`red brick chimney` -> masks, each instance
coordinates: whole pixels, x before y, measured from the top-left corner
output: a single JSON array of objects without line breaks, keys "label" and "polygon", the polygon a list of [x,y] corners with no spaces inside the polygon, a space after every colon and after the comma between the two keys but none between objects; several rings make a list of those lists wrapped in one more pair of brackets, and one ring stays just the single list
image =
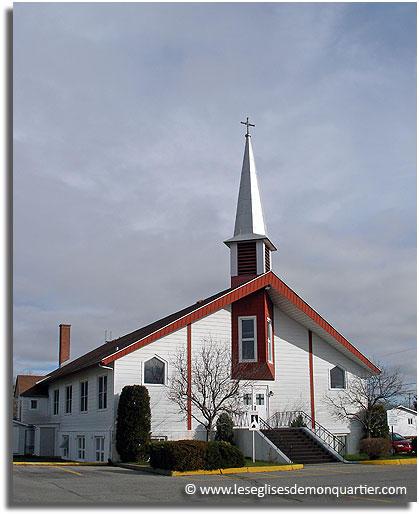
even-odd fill
[{"label": "red brick chimney", "polygon": [[70,359],[70,329],[71,325],[65,324],[60,324],[59,351],[59,365],[60,367],[66,362]]}]

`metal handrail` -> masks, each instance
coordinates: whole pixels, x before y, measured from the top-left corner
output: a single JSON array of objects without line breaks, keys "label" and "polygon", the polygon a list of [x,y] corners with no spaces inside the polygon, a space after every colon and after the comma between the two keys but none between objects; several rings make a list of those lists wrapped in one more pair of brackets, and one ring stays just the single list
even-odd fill
[{"label": "metal handrail", "polygon": [[324,442],[327,446],[335,451],[340,455],[344,454],[345,443],[340,440],[333,434],[303,411],[285,411],[283,412],[278,412],[269,418],[267,424],[272,427],[276,428],[285,427],[306,428]]},{"label": "metal handrail", "polygon": [[[279,440],[279,444],[275,445],[286,454],[292,450],[292,444],[286,441],[277,433],[277,437]],[[260,426],[261,430],[276,430],[270,426],[264,419],[260,418],[259,417]]]}]

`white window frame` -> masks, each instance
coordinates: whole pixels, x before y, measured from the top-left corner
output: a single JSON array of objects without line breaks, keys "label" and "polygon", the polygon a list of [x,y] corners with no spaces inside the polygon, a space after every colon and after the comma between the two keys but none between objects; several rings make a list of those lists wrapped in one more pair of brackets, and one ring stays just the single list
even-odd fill
[{"label": "white window frame", "polygon": [[[32,410],[38,410],[38,400],[36,399],[30,399],[29,404],[29,409]],[[35,402],[35,406],[32,406],[32,402]]]},{"label": "white window frame", "polygon": [[[73,401],[73,388],[72,384],[65,386],[65,414],[70,415],[68,414],[72,414],[72,410],[73,404],[72,399]],[[68,391],[70,391],[71,392],[70,397],[68,395]],[[69,409],[67,408],[70,407]]]},{"label": "white window frame", "polygon": [[[105,462],[105,437],[103,436],[95,436],[95,461],[98,462]],[[99,449],[98,446],[98,441],[99,443]],[[99,459],[98,457],[99,454]]]},{"label": "white window frame", "polygon": [[[77,438],[77,456],[78,460],[85,461],[86,459],[86,437],[83,435],[78,435]],[[83,442],[83,444],[82,445],[79,443]]]},{"label": "white window frame", "polygon": [[269,363],[273,364],[273,326],[272,321],[268,316],[267,321],[267,358]]},{"label": "white window frame", "polygon": [[[334,391],[339,391],[346,390],[347,388],[347,370],[341,366],[340,365],[336,365],[329,369],[329,390]],[[343,372],[344,376],[344,386],[342,387],[332,387],[331,372],[334,368],[338,368],[339,369]]]},{"label": "white window frame", "polygon": [[[109,375],[105,374],[97,377],[97,402],[98,410],[102,411],[107,410],[108,400],[107,396],[108,388],[108,376]],[[100,385],[101,379],[104,383],[106,380],[106,386],[103,391],[100,391]],[[102,407],[100,406],[101,400],[102,397]],[[103,400],[104,402],[104,407],[103,404]]]},{"label": "white window frame", "polygon": [[[88,384],[88,380],[81,380],[80,383],[79,408],[80,412],[83,413],[88,412],[88,388],[89,390]],[[82,384],[86,384],[86,394],[84,395],[82,394],[83,390]],[[83,400],[85,397],[85,408],[83,409],[84,404]]]},{"label": "white window frame", "polygon": [[53,415],[59,415],[59,388],[53,390]]},{"label": "white window frame", "polygon": [[[167,385],[168,369],[168,365],[167,361],[158,355],[154,355],[148,359],[144,360],[142,364],[142,384],[145,385],[155,387],[163,387]],[[152,360],[154,358],[155,358],[162,362],[164,365],[164,373],[163,384],[149,383],[145,381],[145,367],[146,363]]]},{"label": "white window frame", "polygon": [[[238,318],[238,332],[239,336],[238,340],[239,352],[239,362],[257,362],[258,357],[257,354],[257,316],[242,316]],[[254,324],[254,338],[253,336],[254,344],[254,359],[243,359],[242,354],[242,345],[243,341],[242,334],[242,320],[249,320],[249,319],[253,320]],[[246,340],[250,340],[247,337]]]}]

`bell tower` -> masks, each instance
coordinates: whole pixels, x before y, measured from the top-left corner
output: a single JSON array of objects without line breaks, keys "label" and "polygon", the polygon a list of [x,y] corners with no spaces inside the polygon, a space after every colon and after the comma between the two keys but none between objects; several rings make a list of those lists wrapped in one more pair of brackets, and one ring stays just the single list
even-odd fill
[{"label": "bell tower", "polygon": [[247,127],[245,138],[245,147],[238,198],[234,233],[233,237],[223,242],[230,248],[231,286],[234,287],[271,270],[271,252],[277,250],[268,237],[260,193],[257,173],[249,131],[249,127],[254,127],[247,118],[246,122],[240,122]]}]

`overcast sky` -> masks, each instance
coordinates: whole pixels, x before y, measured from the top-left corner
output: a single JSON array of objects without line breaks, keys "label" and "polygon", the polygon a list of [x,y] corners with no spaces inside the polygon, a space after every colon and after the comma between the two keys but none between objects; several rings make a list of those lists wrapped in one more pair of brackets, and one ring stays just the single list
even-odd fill
[{"label": "overcast sky", "polygon": [[14,181],[14,373],[42,374],[58,366],[58,324],[72,324],[71,358],[103,344],[106,330],[116,338],[230,286],[229,251],[222,241],[232,236],[246,131],[240,122],[248,116],[255,125],[252,138],[269,236],[279,250],[273,256],[273,271],[371,360],[402,366],[408,384],[416,379],[416,279],[416,4],[412,3],[133,4],[13,4]]}]

